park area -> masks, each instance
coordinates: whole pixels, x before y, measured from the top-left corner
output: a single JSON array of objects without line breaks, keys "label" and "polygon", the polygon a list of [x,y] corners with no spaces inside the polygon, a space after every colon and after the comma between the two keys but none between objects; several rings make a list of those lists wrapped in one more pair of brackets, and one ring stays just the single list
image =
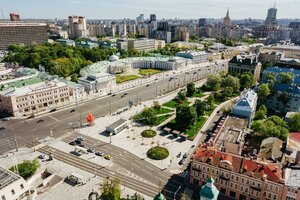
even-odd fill
[{"label": "park area", "polygon": [[163,72],[161,71],[163,70],[155,69],[139,69],[139,74],[144,76],[145,75],[151,75],[155,74]]},{"label": "park area", "polygon": [[118,84],[133,80],[140,78],[139,76],[133,75],[116,75],[116,83]]}]

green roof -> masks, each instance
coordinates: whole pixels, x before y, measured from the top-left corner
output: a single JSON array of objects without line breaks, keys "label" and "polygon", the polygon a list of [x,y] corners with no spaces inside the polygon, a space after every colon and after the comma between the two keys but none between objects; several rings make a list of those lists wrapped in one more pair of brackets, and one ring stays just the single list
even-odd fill
[{"label": "green roof", "polygon": [[164,195],[160,192],[154,197],[154,200],[165,200],[165,199]]},{"label": "green roof", "polygon": [[207,183],[201,188],[200,193],[200,197],[204,197],[208,199],[217,199],[217,197],[219,193],[219,192],[215,186],[213,185],[214,181],[212,177],[208,178]]},{"label": "green roof", "polygon": [[43,82],[40,78],[30,78],[32,79],[27,79],[14,82],[13,82],[6,84],[5,83],[5,88],[18,88],[28,85],[30,85],[38,83]]}]

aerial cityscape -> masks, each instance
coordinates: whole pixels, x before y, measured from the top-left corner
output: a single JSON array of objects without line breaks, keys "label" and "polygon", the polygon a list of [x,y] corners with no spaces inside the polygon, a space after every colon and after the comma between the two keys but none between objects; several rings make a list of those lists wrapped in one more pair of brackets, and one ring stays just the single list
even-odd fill
[{"label": "aerial cityscape", "polygon": [[184,200],[300,200],[300,18],[298,14],[300,4],[297,0],[251,2],[243,0],[237,1],[206,0],[168,1],[153,1],[121,0],[102,1],[90,0],[38,1],[4,0],[0,6],[0,200]]}]

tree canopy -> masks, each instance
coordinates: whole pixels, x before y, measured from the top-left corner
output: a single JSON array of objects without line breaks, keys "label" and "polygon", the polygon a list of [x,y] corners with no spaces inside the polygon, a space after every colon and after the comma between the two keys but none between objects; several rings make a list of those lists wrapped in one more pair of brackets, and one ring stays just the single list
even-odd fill
[{"label": "tree canopy", "polygon": [[246,74],[242,74],[240,80],[240,84],[242,89],[246,89],[244,88],[248,89],[251,88],[254,84],[255,83],[254,76],[250,73],[244,73]]},{"label": "tree canopy", "polygon": [[222,88],[231,87],[232,87],[232,88],[234,92],[238,92],[240,88],[240,82],[238,78],[230,75],[227,76],[222,80],[221,85]]},{"label": "tree canopy", "polygon": [[299,112],[295,114],[290,117],[288,124],[290,128],[291,132],[292,131],[300,132],[300,114]]},{"label": "tree canopy", "polygon": [[267,97],[271,94],[269,87],[269,85],[267,84],[261,84],[258,89],[258,98],[260,103],[261,101],[261,103],[265,101]]},{"label": "tree canopy", "polygon": [[194,96],[192,95],[196,92],[196,88],[194,83],[188,83],[187,86],[187,91],[186,96],[189,97]]},{"label": "tree canopy", "polygon": [[29,160],[25,160],[21,163],[17,165],[17,168],[14,166],[11,167],[10,170],[16,173],[17,173],[26,180],[32,176],[40,166],[40,164],[38,160],[36,159],[31,161]]},{"label": "tree canopy", "polygon": [[207,88],[214,91],[218,90],[220,88],[221,80],[222,80],[220,76],[221,75],[216,74],[212,74],[208,76],[206,84]]},{"label": "tree canopy", "polygon": [[101,190],[102,194],[101,195],[101,199],[106,200],[120,200],[121,198],[121,191],[120,180],[116,178],[111,178],[113,179],[105,179],[103,183],[102,182]]},{"label": "tree canopy", "polygon": [[176,122],[181,129],[184,130],[196,122],[197,117],[196,113],[195,108],[187,105],[179,105],[176,109]]}]

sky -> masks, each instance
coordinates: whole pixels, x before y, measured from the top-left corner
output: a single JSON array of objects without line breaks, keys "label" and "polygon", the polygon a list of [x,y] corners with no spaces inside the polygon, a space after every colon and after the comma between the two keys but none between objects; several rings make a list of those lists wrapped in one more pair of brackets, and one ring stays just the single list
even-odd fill
[{"label": "sky", "polygon": [[[65,19],[70,15],[80,15],[84,16],[88,19],[112,19],[135,18],[142,13],[143,13],[147,19],[151,13],[155,13],[158,19],[168,19],[175,18],[182,19],[213,18],[223,18],[225,15],[228,7],[230,10],[230,17],[233,19],[244,19],[250,17],[254,19],[265,19],[267,14],[267,9],[273,7],[275,0],[0,0],[0,8],[3,12],[4,18],[8,18],[10,13],[14,12],[20,14],[21,18],[46,19],[46,18],[53,19],[56,17],[60,19]],[[277,18],[300,18],[299,10],[300,6],[300,0],[276,0],[276,6],[278,9]],[[2,19],[2,13],[0,16]]]}]

